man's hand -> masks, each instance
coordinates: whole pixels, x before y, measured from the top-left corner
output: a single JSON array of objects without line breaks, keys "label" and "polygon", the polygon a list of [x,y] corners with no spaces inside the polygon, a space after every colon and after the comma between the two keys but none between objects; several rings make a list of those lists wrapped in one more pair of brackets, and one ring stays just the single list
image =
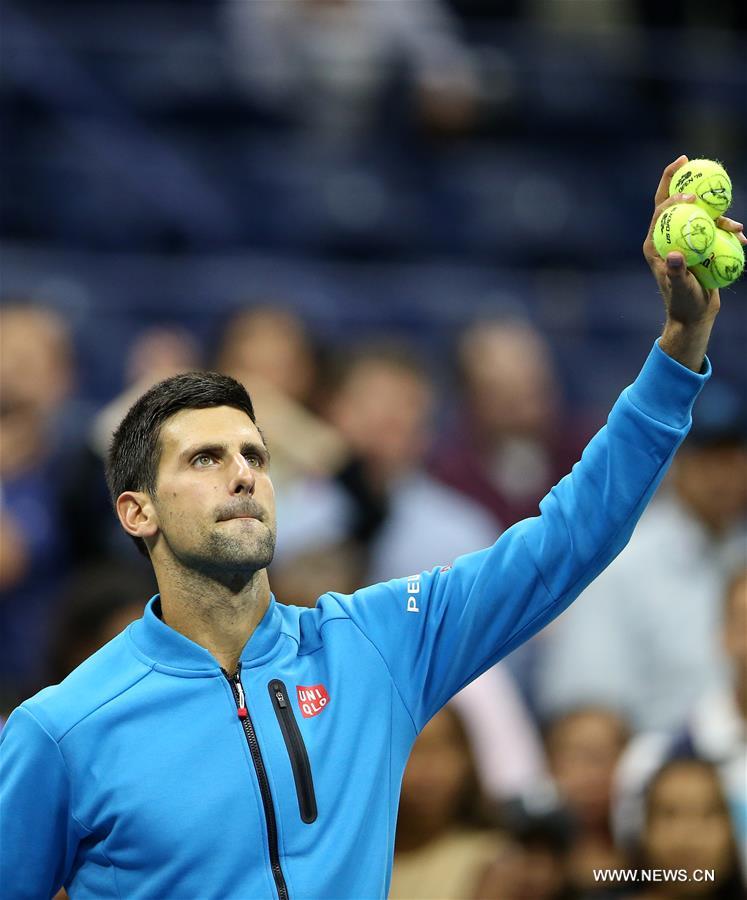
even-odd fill
[{"label": "man's hand", "polygon": [[[676,203],[693,202],[696,196],[690,194],[679,194],[669,198],[669,189],[672,176],[687,160],[687,156],[681,156],[664,168],[654,201],[655,209],[643,247],[643,253],[656,280],[665,303],[667,319],[660,345],[663,350],[682,364],[698,372],[701,368],[712,326],[720,307],[719,290],[707,290],[701,286],[693,274],[687,270],[683,255],[675,251],[669,253],[666,260],[660,257],[653,244],[653,230],[658,217],[665,208]],[[736,233],[742,245],[747,243],[741,223],[722,216],[715,221],[717,227]]]}]

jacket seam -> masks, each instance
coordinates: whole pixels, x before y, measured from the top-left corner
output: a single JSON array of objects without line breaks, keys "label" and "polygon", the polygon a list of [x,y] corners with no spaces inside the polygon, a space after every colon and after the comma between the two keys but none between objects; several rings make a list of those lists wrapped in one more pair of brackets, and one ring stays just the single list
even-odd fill
[{"label": "jacket seam", "polygon": [[108,704],[124,694],[138,684],[153,671],[154,665],[154,663],[134,681],[116,693],[106,699],[75,722],[64,732],[59,737],[58,742],[61,742],[72,730],[80,725],[89,717],[105,707]]},{"label": "jacket seam", "polygon": [[104,841],[100,841],[98,845],[99,849],[111,868],[112,874],[112,878],[117,898],[122,898],[122,894],[119,888],[117,877],[117,868],[113,863],[104,846]]},{"label": "jacket seam", "polygon": [[413,716],[402,695],[385,658],[379,648],[367,634],[360,627],[351,616],[348,615],[326,621],[319,627],[322,628],[331,621],[337,621],[342,620],[351,622],[358,631],[364,638],[373,647],[383,663],[398,696],[410,720],[416,735],[420,732],[416,726]]},{"label": "jacket seam", "polygon": [[[73,782],[68,765],[57,740],[52,735],[44,725],[28,707],[22,706],[23,709],[53,744],[62,763],[67,779],[70,790],[71,804],[72,806],[72,788]],[[93,828],[86,825],[79,819],[71,809],[70,816],[83,830],[89,834],[93,833]]]},{"label": "jacket seam", "polygon": [[[644,416],[649,420],[674,431],[681,432],[688,427],[687,421],[682,425],[675,425],[662,419],[657,418],[645,409],[640,406],[635,402],[636,393],[632,384],[627,390],[622,393],[624,397],[636,411],[639,414]],[[691,412],[688,411],[687,419],[692,419]],[[692,409],[692,404],[696,398],[694,398],[688,410]]]}]

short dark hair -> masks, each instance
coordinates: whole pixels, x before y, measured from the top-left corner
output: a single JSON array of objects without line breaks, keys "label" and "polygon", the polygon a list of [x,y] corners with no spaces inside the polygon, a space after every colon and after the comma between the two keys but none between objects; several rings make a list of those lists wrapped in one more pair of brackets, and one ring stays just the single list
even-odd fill
[{"label": "short dark hair", "polygon": [[[245,412],[256,426],[256,419],[252,402],[244,386],[229,376],[213,372],[190,372],[173,376],[157,383],[147,391],[131,406],[114,433],[106,461],[106,479],[113,505],[124,491],[144,491],[154,497],[156,493],[157,474],[161,451],[160,437],[163,424],[171,417],[182,410],[229,406]],[[133,538],[139,550],[148,556],[143,539]]]}]

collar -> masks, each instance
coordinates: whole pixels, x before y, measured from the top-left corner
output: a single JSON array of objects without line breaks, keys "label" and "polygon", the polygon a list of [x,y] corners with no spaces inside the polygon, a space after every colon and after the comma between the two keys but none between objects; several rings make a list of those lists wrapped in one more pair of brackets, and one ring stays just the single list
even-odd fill
[{"label": "collar", "polygon": [[[165,623],[161,614],[160,595],[156,594],[147,604],[142,618],[135,621],[127,630],[137,655],[157,670],[184,677],[206,677],[222,675],[219,663],[207,649],[191,640]],[[261,665],[273,654],[281,634],[281,614],[275,598],[271,595],[267,610],[241,652],[240,659],[243,669]]]}]

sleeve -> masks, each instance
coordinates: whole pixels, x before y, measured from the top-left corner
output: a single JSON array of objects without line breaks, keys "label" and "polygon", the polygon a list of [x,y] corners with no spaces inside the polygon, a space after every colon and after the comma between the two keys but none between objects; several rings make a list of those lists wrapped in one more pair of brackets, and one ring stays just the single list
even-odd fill
[{"label": "sleeve", "polygon": [[615,404],[604,427],[592,438],[572,472],[560,481],[540,503],[540,515],[515,524],[490,548],[458,558],[453,565],[363,589],[349,596],[333,595],[334,599],[380,653],[417,730],[460,689],[559,615],[622,550],[690,427],[692,405],[711,372],[706,358],[702,374],[694,373],[666,355],[656,343],[635,383],[626,389]]},{"label": "sleeve", "polygon": [[28,709],[19,706],[10,717],[0,737],[0,892],[5,900],[39,900],[52,897],[62,885],[72,865],[78,842],[84,830],[77,825],[71,813],[71,792],[67,769],[58,745]]}]

